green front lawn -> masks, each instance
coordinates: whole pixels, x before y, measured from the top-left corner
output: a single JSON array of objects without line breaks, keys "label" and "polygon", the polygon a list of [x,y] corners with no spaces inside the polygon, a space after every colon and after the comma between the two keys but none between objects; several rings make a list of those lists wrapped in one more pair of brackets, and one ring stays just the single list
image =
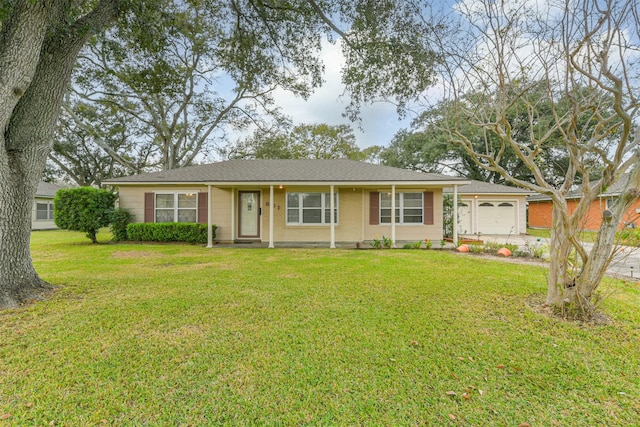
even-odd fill
[{"label": "green front lawn", "polygon": [[[551,238],[551,229],[539,229],[527,228],[527,234],[533,236],[545,238]],[[597,236],[597,232],[593,231],[581,231],[580,234],[579,239],[584,242],[588,242],[591,243],[595,242]]]},{"label": "green front lawn", "polygon": [[390,425],[542,426],[637,425],[640,409],[640,284],[612,282],[605,288],[611,295],[603,307],[614,322],[608,325],[580,325],[549,319],[530,310],[525,302],[544,293],[545,270],[541,267],[518,265],[436,250],[366,250],[214,248],[186,245],[92,244],[80,233],[57,231],[33,233],[33,252],[36,266],[44,279],[62,286],[51,300],[17,310],[0,312],[0,426],[49,425]]}]

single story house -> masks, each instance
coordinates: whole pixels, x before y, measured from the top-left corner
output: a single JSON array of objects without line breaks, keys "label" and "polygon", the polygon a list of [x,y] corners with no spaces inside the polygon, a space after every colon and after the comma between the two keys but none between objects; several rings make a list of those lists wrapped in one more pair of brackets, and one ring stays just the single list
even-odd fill
[{"label": "single story house", "polygon": [[[195,222],[217,225],[217,241],[224,242],[260,241],[274,247],[275,243],[302,242],[323,242],[334,248],[337,243],[349,243],[369,241],[384,236],[398,242],[428,239],[439,241],[443,238],[443,189],[470,183],[465,179],[437,174],[423,173],[344,159],[322,160],[232,160],[159,172],[105,180],[104,184],[118,186],[120,207],[129,210],[136,222]],[[209,246],[213,243],[210,235]]]},{"label": "single story house", "polygon": [[[495,234],[526,234],[527,228],[527,199],[533,192],[525,189],[473,180],[468,184],[460,186],[457,190],[459,199],[458,208],[458,230],[460,235]],[[444,188],[445,193],[452,193],[452,189]]]},{"label": "single story house", "polygon": [[[595,231],[599,229],[602,223],[603,213],[605,210],[611,208],[628,184],[631,174],[625,174],[621,179],[609,188],[590,204],[587,215],[583,225],[583,229],[589,231]],[[529,226],[533,228],[551,228],[552,224],[552,201],[550,197],[545,195],[538,194],[528,197],[529,211],[528,210],[529,222]],[[640,226],[640,198],[637,198],[630,208],[624,214],[618,227],[620,229],[627,227],[636,227]],[[580,190],[576,189],[567,193],[565,197],[567,201],[569,212],[573,212],[581,198]]]},{"label": "single story house", "polygon": [[57,191],[62,187],[56,184],[40,181],[38,185],[32,209],[32,230],[56,229],[57,227],[54,222],[54,198]]}]

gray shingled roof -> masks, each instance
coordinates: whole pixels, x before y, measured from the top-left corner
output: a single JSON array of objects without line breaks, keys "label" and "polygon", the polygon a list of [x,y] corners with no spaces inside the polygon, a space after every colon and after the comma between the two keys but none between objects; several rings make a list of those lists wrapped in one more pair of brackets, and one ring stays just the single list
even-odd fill
[{"label": "gray shingled roof", "polygon": [[166,171],[105,180],[105,184],[175,183],[202,183],[211,182],[222,183],[263,182],[267,183],[292,182],[423,182],[441,182],[468,181],[461,178],[447,176],[439,174],[422,173],[396,168],[343,159],[317,160],[298,160],[232,160],[203,165],[187,167]]},{"label": "gray shingled roof", "polygon": [[54,198],[56,191],[64,187],[55,184],[42,181],[39,181],[36,193],[36,197],[47,198]]},{"label": "gray shingled roof", "polygon": [[[533,193],[532,191],[520,188],[496,184],[474,180],[469,184],[458,186],[458,194],[500,194],[523,195],[529,195]],[[449,188],[445,188],[444,193],[452,193],[453,189]]]},{"label": "gray shingled roof", "polygon": [[[622,175],[620,179],[616,182],[604,192],[599,196],[604,197],[615,197],[620,195],[622,191],[626,188],[630,178],[631,174],[627,173]],[[570,191],[566,194],[565,199],[578,199],[582,197],[581,190],[581,186],[576,189]],[[535,194],[527,198],[528,201],[546,201],[551,200],[551,197],[543,194]],[[596,182],[594,185],[598,184]]]}]

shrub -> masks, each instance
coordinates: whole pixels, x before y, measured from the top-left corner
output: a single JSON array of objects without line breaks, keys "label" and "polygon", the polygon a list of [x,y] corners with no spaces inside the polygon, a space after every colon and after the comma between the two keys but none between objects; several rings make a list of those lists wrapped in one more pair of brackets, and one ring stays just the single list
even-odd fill
[{"label": "shrub", "polygon": [[[138,241],[168,242],[206,243],[207,243],[207,228],[206,224],[189,223],[178,223],[172,222],[170,223],[136,223],[128,224],[126,228],[127,236],[129,240]],[[216,235],[216,225],[211,225],[214,239]]]},{"label": "shrub", "polygon": [[618,232],[616,236],[620,244],[630,246],[640,247],[640,228],[627,228],[623,230]]},{"label": "shrub", "polygon": [[513,253],[519,250],[518,245],[505,243],[490,242],[486,242],[483,247],[482,252],[495,255],[502,247],[506,248]]},{"label": "shrub", "polygon": [[376,236],[370,244],[371,247],[375,249],[389,249],[393,247],[393,241],[389,238],[388,238],[384,236],[383,235],[381,240],[377,238],[377,234]]},{"label": "shrub", "polygon": [[87,237],[94,243],[97,243],[96,234],[101,227],[105,227],[109,225],[114,207],[116,195],[111,192],[105,190],[88,187],[77,187],[79,188],[62,189],[58,190],[54,199],[54,222],[61,229],[86,232]]},{"label": "shrub", "polygon": [[133,215],[124,209],[117,209],[112,212],[111,219],[110,229],[112,233],[114,241],[123,241],[128,240],[127,231],[127,225],[131,223],[133,219]]}]

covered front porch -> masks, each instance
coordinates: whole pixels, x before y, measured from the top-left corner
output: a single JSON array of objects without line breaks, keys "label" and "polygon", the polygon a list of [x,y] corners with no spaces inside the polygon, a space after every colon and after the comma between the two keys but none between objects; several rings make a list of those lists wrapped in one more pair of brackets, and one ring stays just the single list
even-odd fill
[{"label": "covered front porch", "polygon": [[[383,235],[395,242],[421,240],[426,237],[438,243],[442,238],[442,186],[432,188],[421,185],[382,185],[368,186],[339,183],[309,183],[290,182],[282,183],[233,185],[207,182],[208,203],[207,222],[218,226],[218,244],[245,244],[250,243],[271,248],[277,246],[344,247],[356,247]],[[432,205],[430,214],[423,208],[421,215],[431,215],[431,223],[410,224],[404,223],[398,213],[404,208],[398,194],[411,192],[432,194]],[[306,196],[324,194],[317,207],[292,206],[292,195]],[[385,209],[396,214],[387,216],[387,222],[372,221],[372,208],[383,214]],[[372,203],[385,203],[372,200],[371,192],[386,195],[387,205],[372,207]],[[454,212],[457,212],[457,184],[452,184],[454,195]],[[207,247],[214,247],[213,234],[209,231]],[[314,223],[305,223],[301,218],[307,214]],[[457,241],[458,229],[454,224],[454,241]]]}]

